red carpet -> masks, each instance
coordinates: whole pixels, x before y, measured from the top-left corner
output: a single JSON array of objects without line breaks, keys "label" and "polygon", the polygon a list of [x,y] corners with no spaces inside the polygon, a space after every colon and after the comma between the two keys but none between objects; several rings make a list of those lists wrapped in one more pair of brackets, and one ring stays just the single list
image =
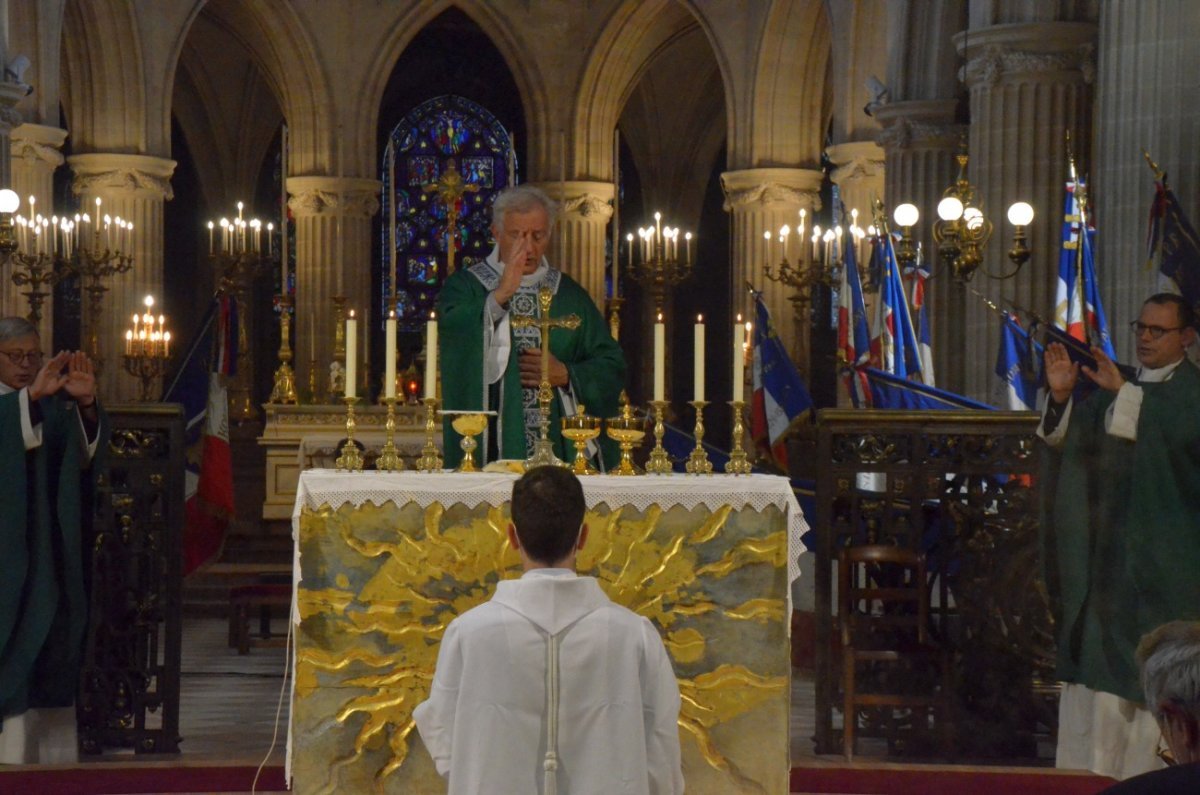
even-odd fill
[{"label": "red carpet", "polygon": [[1089,774],[1042,769],[1008,768],[956,768],[949,766],[914,766],[856,767],[797,767],[791,769],[791,791],[797,793],[837,793],[841,795],[992,795],[1094,795],[1114,783],[1113,779]]},{"label": "red carpet", "polygon": [[[128,766],[111,763],[59,769],[30,768],[0,770],[0,795],[140,795],[146,793],[189,793],[250,792],[256,769],[252,766],[178,766],[158,762]],[[285,791],[283,767],[270,766],[263,769],[257,784],[257,792]]]}]

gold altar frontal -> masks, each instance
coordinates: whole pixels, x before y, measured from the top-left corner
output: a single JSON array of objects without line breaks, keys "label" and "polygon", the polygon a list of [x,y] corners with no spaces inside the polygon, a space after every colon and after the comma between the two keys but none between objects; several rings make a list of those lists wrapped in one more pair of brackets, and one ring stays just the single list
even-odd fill
[{"label": "gold altar frontal", "polygon": [[[453,617],[491,598],[497,580],[520,576],[519,558],[505,538],[513,476],[493,474],[348,473],[314,470],[301,474],[293,522],[297,556],[295,680],[288,759],[296,793],[438,793],[446,791],[415,728],[411,712],[428,695],[442,634]],[[583,477],[590,537],[578,560],[580,573],[595,576],[611,599],[649,618],[661,633],[678,678],[683,702],[679,722],[684,772],[688,793],[788,792],[789,659],[786,621],[790,566],[805,524],[786,479],[765,476],[664,476],[635,478]]]}]

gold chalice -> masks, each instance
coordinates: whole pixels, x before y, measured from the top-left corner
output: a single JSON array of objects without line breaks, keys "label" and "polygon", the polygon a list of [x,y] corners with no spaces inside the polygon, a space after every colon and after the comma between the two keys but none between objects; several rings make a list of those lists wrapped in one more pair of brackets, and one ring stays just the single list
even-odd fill
[{"label": "gold chalice", "polygon": [[580,414],[561,418],[562,435],[573,442],[576,450],[576,454],[572,466],[572,471],[577,475],[594,475],[599,473],[589,462],[586,455],[586,449],[589,441],[599,436],[601,423],[599,418],[584,414],[584,405],[579,407]]},{"label": "gold chalice", "polygon": [[481,471],[476,465],[474,455],[478,445],[475,438],[486,430],[488,423],[488,416],[496,412],[476,412],[472,411],[454,412],[445,411],[441,413],[452,415],[451,427],[463,437],[460,444],[463,451],[463,457],[455,472],[476,472]]},{"label": "gold chalice", "polygon": [[621,452],[621,460],[617,467],[609,471],[610,475],[625,476],[642,474],[640,470],[634,464],[632,458],[632,450],[635,445],[640,443],[645,435],[645,419],[634,417],[630,405],[626,404],[623,408],[620,416],[610,418],[606,420],[608,436],[619,444]]}]

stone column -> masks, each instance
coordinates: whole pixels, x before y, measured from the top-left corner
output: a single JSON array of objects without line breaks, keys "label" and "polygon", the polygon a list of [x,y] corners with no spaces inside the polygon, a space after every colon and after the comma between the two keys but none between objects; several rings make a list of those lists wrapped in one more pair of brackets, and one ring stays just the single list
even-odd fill
[{"label": "stone column", "polygon": [[[60,149],[67,135],[67,131],[57,128],[26,123],[15,128],[11,134],[11,177],[5,185],[12,188],[20,197],[23,209],[27,207],[28,196],[35,196],[39,208],[54,208],[53,173],[65,161]],[[27,315],[28,303],[6,273],[0,278],[0,295],[4,296],[0,311],[4,315]],[[48,297],[42,307],[42,320],[39,330],[47,350],[53,337],[53,299]]]},{"label": "stone column", "polygon": [[[1010,204],[1023,200],[1033,205],[1036,214],[1028,236],[1032,256],[1021,275],[1010,280],[985,282],[984,289],[993,299],[1004,298],[1048,316],[1054,300],[1065,181],[1068,177],[1066,135],[1070,131],[1077,162],[1087,163],[1086,147],[1090,137],[1096,25],[1087,21],[995,25],[958,34],[955,41],[966,59],[965,80],[970,92],[970,180],[980,191],[982,207],[996,229],[984,253],[983,267],[997,274],[1012,270],[1005,254],[1011,242],[1011,229],[1005,215]],[[966,297],[966,361],[994,361],[999,340],[999,322],[983,302]],[[992,367],[969,367],[964,392],[975,399],[990,400],[999,384]]]},{"label": "stone column", "polygon": [[[371,219],[379,210],[380,182],[374,179],[304,176],[288,178],[289,206],[294,217],[296,248],[296,317],[294,343],[297,383],[306,390],[309,381],[310,361],[316,359],[318,395],[325,396],[329,385],[329,369],[334,349],[334,296],[346,296],[346,310],[353,309],[360,322],[358,334],[360,373],[366,373],[366,347],[375,307],[371,304]],[[273,370],[277,363],[273,361],[269,365]],[[370,374],[374,388],[375,375]]]},{"label": "stone column", "polygon": [[1168,175],[1168,182],[1194,226],[1200,219],[1200,150],[1191,134],[1200,122],[1200,50],[1194,45],[1200,35],[1200,6],[1179,0],[1143,0],[1137,3],[1101,3],[1095,124],[1096,128],[1092,191],[1096,198],[1094,218],[1098,229],[1096,257],[1100,289],[1117,352],[1123,361],[1133,361],[1135,350],[1124,324],[1136,318],[1143,299],[1157,290],[1157,262],[1151,270],[1143,267],[1147,218],[1154,191],[1152,173],[1141,155],[1143,147]]},{"label": "stone column", "polygon": [[859,212],[860,224],[864,229],[868,224],[862,219],[870,217],[870,208],[875,198],[884,198],[885,172],[885,154],[883,148],[874,141],[856,141],[832,145],[825,150],[835,168],[831,174],[832,183],[838,185],[841,201],[847,212],[856,208]]},{"label": "stone column", "polygon": [[[134,378],[124,373],[121,358],[124,334],[135,311],[144,310],[142,300],[148,293],[159,299],[162,313],[170,317],[171,307],[161,307],[164,273],[163,248],[163,202],[174,197],[170,179],[177,164],[173,160],[151,156],[119,153],[89,153],[69,156],[68,162],[75,175],[72,188],[79,198],[81,207],[94,214],[96,197],[102,200],[101,213],[133,222],[132,247],[133,267],[125,273],[112,276],[101,282],[110,289],[104,295],[98,325],[102,369],[98,383],[101,396],[110,402],[132,400],[138,396],[138,384]],[[177,274],[174,278],[186,278],[186,274]],[[82,298],[86,308],[87,293]]]},{"label": "stone column", "polygon": [[607,226],[613,212],[612,203],[614,188],[612,182],[570,181],[565,183],[544,183],[537,185],[560,203],[558,222],[554,234],[559,240],[552,240],[548,254],[553,263],[583,286],[603,313],[606,296],[605,277]]},{"label": "stone column", "polygon": [[819,196],[822,180],[821,171],[795,168],[759,168],[722,173],[721,182],[725,197],[725,210],[733,215],[731,300],[735,308],[744,306],[745,286],[747,282],[762,292],[778,334],[796,360],[803,375],[808,372],[808,323],[797,323],[792,303],[787,298],[794,292],[791,288],[766,278],[766,265],[778,266],[781,256],[778,243],[774,241],[768,249],[763,232],[770,232],[775,239],[782,225],[796,228],[800,209],[806,210],[810,232],[814,213],[822,207]]},{"label": "stone column", "polygon": [[[886,185],[883,199],[889,212],[899,203],[910,202],[918,207],[922,215],[913,232],[923,249],[927,262],[936,266],[936,247],[932,233],[937,204],[946,188],[953,182],[957,172],[955,154],[965,127],[955,124],[955,100],[895,101],[878,108],[873,112],[884,128],[878,139],[885,152]],[[947,277],[940,276],[927,282],[927,301],[934,333],[933,340],[934,367],[939,386],[961,392],[968,365],[964,355],[964,338],[961,331],[964,320],[964,291]]]}]

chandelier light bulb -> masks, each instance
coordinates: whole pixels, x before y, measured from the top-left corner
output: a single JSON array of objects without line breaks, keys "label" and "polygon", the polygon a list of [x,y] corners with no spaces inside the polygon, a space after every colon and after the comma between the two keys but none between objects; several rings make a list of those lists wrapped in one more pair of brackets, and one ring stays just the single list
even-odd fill
[{"label": "chandelier light bulb", "polygon": [[983,224],[984,218],[982,213],[978,208],[972,207],[967,207],[963,213],[963,218],[966,223],[967,228],[973,230],[977,229]]},{"label": "chandelier light bulb", "polygon": [[143,303],[148,309],[154,305],[154,299],[152,295],[147,295],[144,299]]},{"label": "chandelier light bulb", "polygon": [[916,206],[910,203],[904,203],[897,206],[894,210],[893,217],[897,225],[903,228],[911,227],[916,224],[919,218],[919,212]]},{"label": "chandelier light bulb", "polygon": [[947,196],[942,199],[937,206],[938,217],[945,221],[950,222],[957,221],[962,217],[964,210],[964,206],[961,200],[954,196]]},{"label": "chandelier light bulb", "polygon": [[1015,226],[1028,226],[1034,218],[1034,211],[1031,205],[1026,202],[1016,202],[1008,208],[1007,216],[1010,223]]}]

